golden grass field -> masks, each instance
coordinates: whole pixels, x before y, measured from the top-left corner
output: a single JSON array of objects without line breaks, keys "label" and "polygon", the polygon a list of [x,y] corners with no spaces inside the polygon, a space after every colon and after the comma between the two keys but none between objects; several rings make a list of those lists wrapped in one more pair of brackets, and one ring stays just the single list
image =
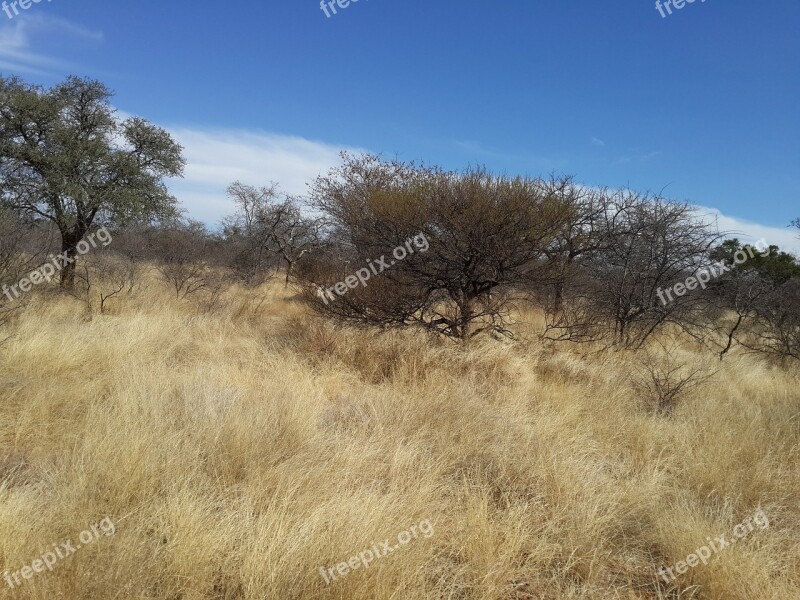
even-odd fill
[{"label": "golden grass field", "polygon": [[[12,574],[107,516],[116,524],[116,534],[101,538],[13,588],[0,579],[0,598],[197,600],[202,599],[476,600],[635,599],[794,600],[800,591],[800,368],[771,366],[761,358],[734,353],[722,364],[712,353],[685,345],[680,353],[687,362],[718,370],[711,381],[683,400],[671,416],[653,414],[629,384],[639,355],[622,352],[597,353],[585,345],[545,348],[535,339],[536,314],[520,314],[522,342],[510,344],[486,338],[463,349],[415,331],[380,333],[339,328],[311,314],[277,283],[254,290],[230,289],[219,310],[208,314],[152,278],[131,296],[110,301],[111,313],[87,319],[85,307],[73,298],[50,294],[34,296],[30,307],[0,335],[0,379],[0,568]],[[726,534],[760,507],[770,522],[666,585],[656,569],[677,564],[713,536]],[[427,518],[435,532],[326,585],[320,572]]]}]

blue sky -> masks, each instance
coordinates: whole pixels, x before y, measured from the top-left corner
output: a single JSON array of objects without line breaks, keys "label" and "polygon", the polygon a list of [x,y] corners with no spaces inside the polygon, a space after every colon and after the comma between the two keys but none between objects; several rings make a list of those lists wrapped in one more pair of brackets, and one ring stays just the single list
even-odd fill
[{"label": "blue sky", "polygon": [[641,190],[664,190],[667,196],[717,210],[722,228],[741,230],[785,246],[797,241],[786,225],[800,214],[800,5],[796,0],[697,0],[663,19],[651,0],[548,2],[524,0],[360,0],[326,18],[317,0],[214,2],[208,0],[113,2],[94,0],[55,0],[35,4],[12,19],[0,11],[0,70],[47,86],[72,73],[99,78],[116,91],[115,105],[122,111],[143,116],[171,130],[185,146],[189,164],[185,179],[171,186],[191,216],[213,223],[232,208],[224,196],[225,185],[236,178],[256,185],[277,179],[290,192],[301,193],[307,180],[335,163],[339,149],[361,149],[457,168],[481,163],[496,171],[540,175],[553,171],[572,174],[587,185],[629,186]]}]

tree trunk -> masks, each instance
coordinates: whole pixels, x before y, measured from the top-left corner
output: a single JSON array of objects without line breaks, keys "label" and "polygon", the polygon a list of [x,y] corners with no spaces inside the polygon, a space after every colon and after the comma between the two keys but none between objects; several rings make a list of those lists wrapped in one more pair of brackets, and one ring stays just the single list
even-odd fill
[{"label": "tree trunk", "polygon": [[467,297],[459,303],[459,320],[460,324],[458,336],[463,342],[469,342],[472,323],[474,316],[473,304],[472,299]]},{"label": "tree trunk", "polygon": [[77,247],[83,236],[83,233],[71,232],[62,232],[61,257],[60,287],[67,289],[71,289],[74,287],[76,271],[76,263],[78,254]]},{"label": "tree trunk", "polygon": [[567,280],[568,272],[575,257],[570,254],[561,266],[559,272],[558,277],[554,285],[553,314],[558,315],[562,313],[564,298],[564,291]]},{"label": "tree trunk", "polygon": [[729,352],[733,345],[736,333],[742,323],[744,319],[744,315],[740,312],[736,323],[729,332],[727,338],[727,343],[724,349],[720,353],[719,357],[720,361],[724,360],[725,355]]},{"label": "tree trunk", "polygon": [[[77,250],[75,246],[67,247],[62,244],[62,268],[60,275],[60,287],[67,289],[71,289],[74,287],[75,279]],[[68,257],[65,260],[63,257],[64,256]]]},{"label": "tree trunk", "polygon": [[287,266],[285,280],[285,288],[288,288],[290,280],[291,275],[293,270],[293,263],[288,261],[287,262]]},{"label": "tree trunk", "polygon": [[564,287],[564,281],[558,281],[555,283],[555,287],[553,303],[553,314],[557,315],[561,314],[563,305]]}]

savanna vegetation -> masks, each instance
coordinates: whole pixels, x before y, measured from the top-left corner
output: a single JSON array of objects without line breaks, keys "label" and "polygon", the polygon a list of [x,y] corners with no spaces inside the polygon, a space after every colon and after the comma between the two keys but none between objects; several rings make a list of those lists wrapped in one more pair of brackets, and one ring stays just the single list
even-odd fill
[{"label": "savanna vegetation", "polygon": [[[340,165],[310,183],[308,197],[288,197],[277,184],[232,182],[228,192],[237,209],[216,228],[187,219],[163,182],[184,169],[181,147],[165,131],[139,118],[117,120],[108,89],[99,82],[72,78],[49,90],[13,78],[0,80],[0,520],[0,569],[10,575],[106,516],[115,520],[116,532],[16,586],[0,581],[0,597],[203,599],[644,599],[782,600],[800,597],[800,262],[774,245],[751,245],[713,228],[693,206],[634,190],[587,187],[568,176],[512,177],[475,167],[454,173],[435,166],[344,154]],[[435,533],[329,584],[319,573],[424,519],[431,520]],[[669,582],[660,574],[761,508],[770,523]],[[355,272],[415,237],[427,243],[361,284],[345,284]],[[17,295],[11,289],[59,251],[64,258],[59,277]],[[81,255],[80,240],[103,227],[114,240]],[[714,264],[723,266],[701,286],[687,284]],[[324,295],[341,283],[348,293]]]}]

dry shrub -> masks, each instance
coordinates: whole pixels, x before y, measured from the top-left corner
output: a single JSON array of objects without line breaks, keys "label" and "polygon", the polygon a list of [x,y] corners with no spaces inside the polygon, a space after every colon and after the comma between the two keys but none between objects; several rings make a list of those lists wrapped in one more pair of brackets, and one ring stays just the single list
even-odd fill
[{"label": "dry shrub", "polygon": [[701,388],[711,380],[715,374],[703,365],[691,366],[687,360],[682,360],[678,357],[679,349],[673,344],[670,348],[659,342],[657,351],[649,347],[634,357],[636,362],[631,380],[632,389],[641,399],[648,410],[661,415],[670,415],[682,399]]}]

